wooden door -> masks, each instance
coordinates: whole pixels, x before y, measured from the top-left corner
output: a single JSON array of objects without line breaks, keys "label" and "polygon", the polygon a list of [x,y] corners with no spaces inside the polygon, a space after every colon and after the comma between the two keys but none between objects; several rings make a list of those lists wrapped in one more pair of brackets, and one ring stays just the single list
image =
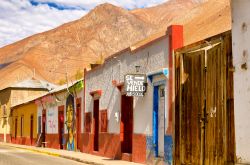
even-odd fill
[{"label": "wooden door", "polygon": [[224,154],[224,146],[225,148],[224,137],[225,139],[224,133],[226,133],[226,126],[225,122],[226,122],[225,112],[226,108],[224,106],[226,105],[224,96],[225,88],[224,81],[225,71],[224,60],[221,52],[221,43],[213,48],[208,50],[206,58],[207,59],[206,84],[206,112],[205,135],[205,142],[204,151],[205,151],[204,155],[205,157],[204,164],[208,165],[213,164],[219,164],[217,165],[223,164]]},{"label": "wooden door", "polygon": [[229,67],[232,66],[232,58],[230,48],[230,42],[222,42],[199,51],[181,54],[176,61],[178,62],[176,73],[176,100],[175,137],[175,164],[209,165],[219,165],[228,164],[233,162],[235,150],[234,146],[233,113],[233,83],[233,77]]},{"label": "wooden door", "polygon": [[125,95],[122,95],[121,104],[121,120],[120,131],[121,149],[122,153],[132,153],[132,144],[133,126],[133,97],[129,97]]},{"label": "wooden door", "polygon": [[180,123],[181,129],[180,128],[181,139],[180,143],[181,147],[180,150],[181,164],[193,165],[197,165],[202,163],[202,134],[203,126],[199,119],[203,113],[204,107],[204,75],[203,77],[204,71],[204,65],[205,55],[204,51],[200,51],[193,53],[185,54],[183,57],[183,64],[181,72],[181,79],[182,83],[181,92],[181,109],[180,118],[181,125]]},{"label": "wooden door", "polygon": [[95,100],[94,101],[94,115],[93,113],[94,117],[94,151],[98,151],[99,149],[99,99]]},{"label": "wooden door", "polygon": [[64,141],[63,143],[64,129],[64,106],[60,106],[59,108],[58,106],[58,127],[59,141],[59,145],[60,149],[63,149]]},{"label": "wooden door", "polygon": [[30,120],[30,143],[32,146],[33,140],[33,115],[31,115]]},{"label": "wooden door", "polygon": [[81,133],[81,98],[80,98],[78,99],[77,100],[76,115],[76,125],[77,127],[76,126],[77,132],[77,149],[80,150]]}]

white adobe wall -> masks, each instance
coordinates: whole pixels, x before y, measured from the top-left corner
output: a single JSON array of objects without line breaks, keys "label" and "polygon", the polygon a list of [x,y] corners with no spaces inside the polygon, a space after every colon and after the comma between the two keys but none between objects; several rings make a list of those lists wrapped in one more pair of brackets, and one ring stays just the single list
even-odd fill
[{"label": "white adobe wall", "polygon": [[[61,102],[57,102],[50,104],[39,105],[38,107],[37,120],[38,122],[38,117],[41,116],[42,116],[42,111],[44,107],[46,110],[46,125],[45,132],[48,134],[58,134],[58,107],[62,105],[64,105],[65,107],[66,102],[64,98],[65,98],[65,93],[56,94],[58,95],[56,96],[61,100],[62,100]],[[64,115],[66,115],[65,108],[64,106]],[[38,123],[37,125],[37,131],[38,129]]]},{"label": "white adobe wall", "polygon": [[[42,113],[43,107],[40,105],[38,105],[37,108],[37,122],[39,122],[39,120],[38,120],[41,115],[42,117]],[[39,123],[37,123],[37,133],[38,134],[41,132],[38,132],[39,130]],[[40,124],[42,125],[42,119]],[[41,129],[42,129],[42,128],[41,127]]]},{"label": "white adobe wall", "polygon": [[[239,162],[246,163],[250,163],[250,113],[250,64],[249,59],[250,61],[250,0],[232,0],[232,17],[233,21],[232,28],[233,57],[233,63],[235,67],[234,78],[234,95],[235,125],[236,147],[236,155]],[[245,62],[247,65],[247,70],[241,67]]]},{"label": "white adobe wall", "polygon": [[[45,105],[46,111],[46,123],[47,121],[46,129],[46,133],[49,134],[58,134],[58,107],[62,105],[64,105],[64,123],[66,120],[66,101],[65,96],[66,98],[66,93],[64,92],[57,94],[57,97],[62,101],[60,102],[56,102],[52,104],[49,104]],[[84,97],[83,90],[82,90],[78,92],[77,93],[77,98],[81,97],[82,99],[81,116],[82,114],[81,122],[82,128],[81,126],[81,130],[82,134],[83,132],[84,114],[83,113]],[[38,107],[37,120],[38,122],[38,117],[41,116],[42,116],[42,110],[43,108],[40,104]],[[65,126],[65,132],[67,132],[67,128]],[[75,101],[75,109],[76,107],[76,99]],[[37,126],[37,131],[38,129],[38,124]]]},{"label": "white adobe wall", "polygon": [[[108,132],[113,133],[120,134],[120,122],[117,122],[114,117],[116,112],[120,113],[120,99],[121,95],[119,90],[114,86],[112,84],[112,80],[117,80],[118,83],[124,81],[124,75],[128,73],[135,73],[135,66],[140,64],[140,73],[146,73],[158,70],[159,69],[168,67],[168,52],[169,48],[168,37],[153,43],[143,49],[138,50],[136,53],[132,54],[128,51],[123,53],[115,58],[113,58],[106,62],[102,67],[90,72],[86,76],[86,112],[92,112],[93,108],[93,101],[92,97],[89,93],[96,90],[102,90],[102,95],[100,99],[100,110],[108,109]],[[149,82],[147,92],[145,96],[134,99],[134,133],[152,135],[152,116],[153,102],[152,98],[153,94],[153,88]]]}]

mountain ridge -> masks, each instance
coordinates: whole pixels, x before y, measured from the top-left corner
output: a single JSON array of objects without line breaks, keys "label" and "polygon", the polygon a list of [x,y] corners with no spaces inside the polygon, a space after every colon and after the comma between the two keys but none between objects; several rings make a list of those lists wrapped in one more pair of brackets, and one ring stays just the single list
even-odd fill
[{"label": "mountain ridge", "polygon": [[[35,75],[40,78],[54,83],[58,83],[66,77],[66,71],[73,80],[76,73],[83,72],[83,68],[89,68],[91,63],[101,63],[107,57],[153,34],[166,29],[171,24],[183,24],[184,28],[185,38],[191,38],[185,44],[201,39],[207,35],[202,31],[198,29],[206,24],[200,20],[199,15],[203,16],[205,20],[210,18],[206,18],[205,11],[213,5],[214,10],[210,9],[212,11],[211,18],[222,10],[228,18],[228,10],[225,6],[218,3],[214,0],[195,2],[192,0],[171,0],[160,5],[143,9],[128,10],[106,3],[98,6],[92,10],[82,18],[62,25],[54,29],[45,32],[39,33],[9,45],[0,48],[0,65],[4,66],[7,63],[12,63],[0,69],[0,76],[4,76],[4,79],[0,79],[0,88],[6,86],[10,83],[25,79],[31,76]],[[225,30],[227,28],[215,28],[209,35]],[[192,40],[194,36],[189,34],[196,30],[199,35]],[[192,23],[197,27],[192,29]],[[220,21],[214,20],[216,22],[220,23]],[[226,2],[229,0],[221,0]],[[5,74],[10,72],[12,74]]]}]

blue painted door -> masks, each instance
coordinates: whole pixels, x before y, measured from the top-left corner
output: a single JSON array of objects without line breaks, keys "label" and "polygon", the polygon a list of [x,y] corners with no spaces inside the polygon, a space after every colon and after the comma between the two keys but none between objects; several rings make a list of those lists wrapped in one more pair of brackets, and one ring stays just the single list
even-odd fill
[{"label": "blue painted door", "polygon": [[165,111],[165,85],[160,85],[162,86],[154,86],[153,105],[153,137],[154,153],[155,157],[164,157],[164,142],[165,124],[165,119],[164,121],[165,115],[164,117]]},{"label": "blue painted door", "polygon": [[153,101],[153,141],[154,153],[155,157],[158,157],[158,102],[159,104],[158,99],[158,88],[159,90],[158,86],[154,86]]}]

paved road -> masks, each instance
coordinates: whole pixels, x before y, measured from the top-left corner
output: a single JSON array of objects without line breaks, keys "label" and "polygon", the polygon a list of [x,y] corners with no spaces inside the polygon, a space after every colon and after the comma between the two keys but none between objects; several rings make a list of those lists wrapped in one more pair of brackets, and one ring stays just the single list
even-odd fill
[{"label": "paved road", "polygon": [[0,165],[85,165],[85,164],[78,162],[59,157],[51,156],[44,154],[37,153],[25,150],[13,148],[13,147],[4,146],[0,145]]}]

